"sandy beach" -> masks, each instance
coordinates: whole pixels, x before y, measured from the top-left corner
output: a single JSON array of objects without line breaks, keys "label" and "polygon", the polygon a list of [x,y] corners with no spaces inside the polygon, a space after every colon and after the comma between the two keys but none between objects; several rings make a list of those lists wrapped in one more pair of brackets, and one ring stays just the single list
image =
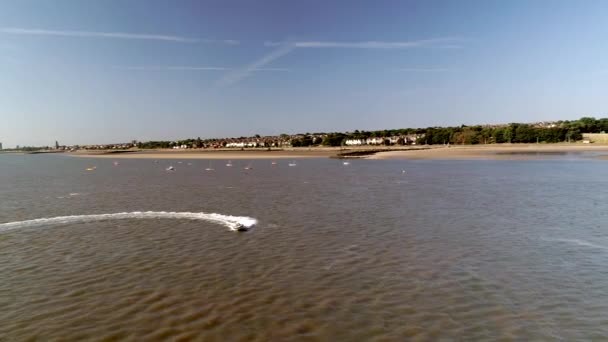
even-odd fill
[{"label": "sandy beach", "polygon": [[528,160],[547,159],[566,156],[569,154],[577,154],[585,152],[596,152],[599,154],[594,158],[604,159],[608,159],[608,145],[561,144],[510,144],[498,145],[494,144],[492,145],[472,145],[443,147],[436,147],[429,149],[423,149],[404,151],[392,151],[380,152],[366,157],[366,159],[384,160],[393,159],[447,160],[488,159],[511,160]]},{"label": "sandy beach", "polygon": [[590,157],[608,160],[608,145],[568,144],[509,144],[499,145],[486,145],[442,146],[376,147],[370,146],[344,149],[328,147],[296,148],[269,151],[264,149],[236,150],[223,149],[219,150],[150,150],[120,151],[78,151],[69,153],[70,156],[78,157],[122,159],[126,158],[135,159],[217,159],[230,160],[253,159],[290,159],[313,158],[332,158],[344,153],[346,158],[377,160],[400,159],[441,160],[464,160],[487,159],[510,160],[533,160],[557,158],[572,155],[594,152]]}]

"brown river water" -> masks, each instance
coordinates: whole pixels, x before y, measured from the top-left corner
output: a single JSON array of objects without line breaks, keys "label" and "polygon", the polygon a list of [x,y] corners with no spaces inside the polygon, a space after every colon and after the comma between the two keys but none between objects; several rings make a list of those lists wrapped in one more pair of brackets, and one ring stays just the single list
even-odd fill
[{"label": "brown river water", "polygon": [[[40,340],[253,341],[560,340],[607,340],[608,330],[608,162],[575,157],[546,160],[408,161],[354,160],[348,165],[329,159],[300,160],[291,168],[288,161],[252,161],[252,170],[242,169],[249,161],[236,161],[228,168],[224,161],[188,160],[137,160],[85,159],[56,155],[0,155],[0,341]],[[231,230],[239,223],[252,227],[244,233]],[[172,164],[174,172],[164,170]]]}]

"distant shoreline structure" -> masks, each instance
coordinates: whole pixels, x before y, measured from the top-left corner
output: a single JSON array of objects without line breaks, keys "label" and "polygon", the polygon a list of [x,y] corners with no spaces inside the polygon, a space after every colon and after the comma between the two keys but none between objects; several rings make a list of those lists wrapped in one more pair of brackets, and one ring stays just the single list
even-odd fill
[{"label": "distant shoreline structure", "polygon": [[305,147],[278,149],[253,148],[247,149],[191,149],[185,150],[163,149],[97,150],[60,151],[12,152],[0,151],[9,154],[17,155],[32,154],[36,155],[53,154],[59,154],[77,158],[118,159],[190,160],[205,159],[241,161],[250,160],[266,160],[275,162],[281,160],[332,158],[339,159],[362,159],[443,160],[529,160],[552,159],[573,156],[604,160],[608,160],[608,144],[585,144],[581,142],[574,143],[534,144],[497,144],[475,145],[431,145],[409,146],[391,146],[375,147],[371,146],[355,147]]},{"label": "distant shoreline structure", "polygon": [[265,160],[275,163],[280,160],[279,165],[295,159],[375,159],[459,160],[477,160],[481,159],[500,160],[532,160],[561,158],[571,156],[608,160],[608,144],[584,144],[579,142],[573,143],[539,144],[499,144],[477,145],[434,145],[401,147],[391,146],[379,148],[375,147],[341,148],[327,147],[296,148],[276,149],[272,150],[262,149],[233,150],[227,149],[203,150],[177,150],[169,149],[116,151],[112,150],[84,150],[60,153],[71,157],[84,158],[111,159],[111,160],[124,159],[183,160],[208,159],[230,161],[242,163],[248,160]]},{"label": "distant shoreline structure", "polygon": [[415,128],[391,129],[387,130],[322,133],[284,134],[273,136],[263,136],[257,135],[250,137],[205,139],[195,138],[171,141],[149,141],[143,142],[135,140],[127,143],[92,145],[61,145],[56,141],[54,147],[23,147],[5,151],[37,152],[95,150],[115,151],[119,153],[127,153],[124,151],[165,149],[182,150],[208,150],[229,149],[234,150],[265,149],[269,151],[279,149],[305,147],[335,147],[348,148],[373,147],[378,148],[429,145],[487,145],[511,143],[570,143],[580,141],[587,143],[608,143],[608,118],[597,119],[590,117],[584,117],[578,120],[488,125]]}]

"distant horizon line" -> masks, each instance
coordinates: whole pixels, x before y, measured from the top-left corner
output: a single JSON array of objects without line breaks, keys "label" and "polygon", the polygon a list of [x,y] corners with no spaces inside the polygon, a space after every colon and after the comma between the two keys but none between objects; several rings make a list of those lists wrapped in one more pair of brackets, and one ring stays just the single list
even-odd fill
[{"label": "distant horizon line", "polygon": [[[475,124],[464,124],[453,126],[437,126],[415,127],[390,128],[370,130],[362,130],[356,129],[352,131],[339,131],[295,133],[281,133],[273,135],[267,135],[255,134],[248,136],[234,136],[212,137],[201,138],[202,141],[228,139],[239,139],[243,138],[247,139],[254,138],[258,135],[262,138],[279,137],[284,134],[288,135],[289,137],[296,136],[318,135],[337,134],[351,134],[357,132],[377,132],[403,130],[424,130],[436,128],[447,128],[470,127],[493,127],[508,126],[513,124],[524,125],[530,125],[544,123],[548,124],[578,121],[585,119],[604,120],[608,121],[608,117],[600,117],[600,118],[585,116],[575,119],[570,119],[550,120],[526,122],[495,123]],[[197,139],[201,137],[192,137],[190,138],[166,139],[149,139],[147,140],[133,139],[129,142],[80,144],[60,145],[61,146],[94,146],[130,144],[134,141],[139,142],[174,142],[184,140]],[[53,145],[47,145],[33,146],[16,144],[14,149],[21,148],[35,148],[48,147]]]}]

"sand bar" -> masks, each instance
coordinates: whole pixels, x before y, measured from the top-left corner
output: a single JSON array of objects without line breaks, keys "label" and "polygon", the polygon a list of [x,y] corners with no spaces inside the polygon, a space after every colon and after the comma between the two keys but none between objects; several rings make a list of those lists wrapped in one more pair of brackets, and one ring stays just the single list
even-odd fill
[{"label": "sand bar", "polygon": [[366,159],[374,159],[378,160],[397,159],[440,160],[471,160],[480,159],[503,160],[533,160],[562,158],[570,156],[586,155],[590,152],[596,152],[601,154],[592,156],[593,158],[608,159],[608,145],[566,144],[505,144],[501,145],[473,145],[442,147],[423,150],[397,151],[390,151],[382,152],[366,157]]},{"label": "sand bar", "polygon": [[507,144],[475,145],[459,145],[445,146],[441,145],[376,147],[370,146],[343,149],[336,147],[291,148],[278,150],[254,149],[237,150],[231,149],[205,150],[201,149],[189,150],[140,150],[118,151],[79,151],[67,153],[68,155],[78,157],[121,159],[127,158],[132,159],[216,159],[231,160],[254,159],[290,159],[313,158],[329,158],[344,154],[349,158],[355,158],[375,160],[398,159],[443,160],[474,160],[478,159],[497,160],[538,160],[574,157],[576,158],[585,157],[608,160],[608,145],[575,143],[571,144]]}]

